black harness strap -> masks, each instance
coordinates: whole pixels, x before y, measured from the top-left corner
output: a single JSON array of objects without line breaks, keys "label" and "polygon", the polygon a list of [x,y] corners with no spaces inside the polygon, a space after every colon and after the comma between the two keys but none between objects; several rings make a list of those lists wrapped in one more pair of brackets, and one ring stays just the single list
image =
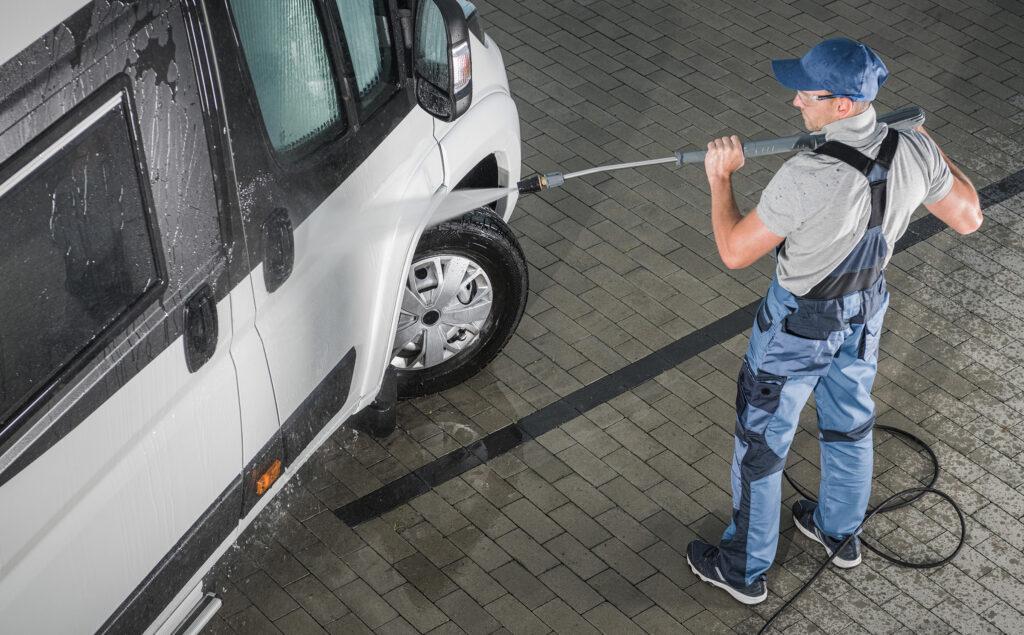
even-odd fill
[{"label": "black harness strap", "polygon": [[861,173],[869,180],[871,200],[871,214],[867,228],[881,226],[887,202],[886,190],[888,170],[891,166],[899,141],[899,134],[897,130],[890,128],[877,153],[876,157],[872,159],[851,147],[836,141],[829,141],[815,149],[814,153],[827,155],[849,165]]},{"label": "black harness strap", "polygon": [[[836,141],[828,141],[814,151],[829,156],[849,165],[865,176],[869,180],[871,209],[867,229],[879,231],[882,223],[887,202],[887,191],[888,175],[899,141],[899,132],[890,128],[874,159],[868,157],[851,147]],[[851,292],[867,289],[876,282],[882,271],[880,261],[866,268],[860,266],[848,269],[850,259],[863,258],[863,253],[858,251],[864,248],[863,238],[837,270],[843,270],[843,273],[832,272],[802,297],[816,299],[836,298]]]},{"label": "black harness strap", "polygon": [[823,154],[839,160],[849,165],[866,176],[868,175],[872,166],[873,160],[852,147],[837,141],[828,141],[814,150],[815,154]]},{"label": "black harness strap", "polygon": [[890,168],[898,145],[899,137],[898,131],[894,129],[889,129],[885,139],[881,145],[874,162],[881,165],[886,168]]}]

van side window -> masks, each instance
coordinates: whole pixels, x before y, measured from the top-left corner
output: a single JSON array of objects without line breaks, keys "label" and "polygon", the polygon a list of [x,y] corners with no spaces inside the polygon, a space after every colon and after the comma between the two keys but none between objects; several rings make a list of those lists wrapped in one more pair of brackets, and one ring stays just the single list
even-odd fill
[{"label": "van side window", "polygon": [[0,299],[0,430],[18,412],[59,383],[60,379],[117,331],[117,326],[153,301],[163,286],[159,242],[148,204],[148,179],[140,170],[123,94],[119,93],[98,107],[93,100],[76,125],[58,124],[0,170]]},{"label": "van side window", "polygon": [[269,139],[276,150],[287,152],[328,135],[344,132],[345,122],[329,52],[321,30],[314,0],[230,0],[230,5]]},{"label": "van side window", "polygon": [[360,110],[364,119],[395,91],[397,77],[389,19],[384,0],[336,0],[345,38],[355,77]]}]

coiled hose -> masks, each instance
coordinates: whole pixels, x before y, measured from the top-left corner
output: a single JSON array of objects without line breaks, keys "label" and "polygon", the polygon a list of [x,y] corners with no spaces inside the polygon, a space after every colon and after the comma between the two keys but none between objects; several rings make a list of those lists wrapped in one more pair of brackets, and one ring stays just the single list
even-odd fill
[{"label": "coiled hose", "polygon": [[[861,543],[864,547],[887,561],[902,567],[917,569],[926,569],[939,567],[951,561],[962,550],[966,537],[966,521],[962,510],[950,495],[933,487],[938,479],[940,470],[938,458],[932,449],[923,440],[905,430],[878,424],[874,428],[901,438],[917,446],[927,454],[932,466],[932,473],[926,485],[896,492],[884,500],[877,506],[869,509],[867,514],[854,533],[847,537],[805,583],[771,616],[760,630],[759,635],[765,632],[769,627],[802,593],[806,591],[828,566],[838,554],[861,530],[874,516],[894,511],[912,504],[927,494],[933,494],[947,501],[957,513],[960,526],[960,537],[955,549],[948,555],[938,560],[919,562],[911,562],[889,554],[861,537]],[[784,477],[797,493],[813,502],[817,501],[816,497],[799,485],[784,471]]]}]

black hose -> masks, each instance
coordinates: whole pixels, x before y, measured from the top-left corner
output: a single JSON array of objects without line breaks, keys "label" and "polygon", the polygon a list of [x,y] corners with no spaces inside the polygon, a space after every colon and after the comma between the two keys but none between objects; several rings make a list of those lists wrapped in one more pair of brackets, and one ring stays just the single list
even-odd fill
[{"label": "black hose", "polygon": [[[951,561],[960,551],[965,543],[966,531],[966,521],[962,510],[948,494],[933,487],[939,476],[939,462],[934,452],[924,441],[907,431],[884,425],[876,425],[874,430],[881,430],[903,438],[918,446],[927,453],[933,467],[932,474],[926,485],[896,492],[881,502],[877,507],[869,509],[864,519],[853,533],[844,540],[808,580],[771,616],[760,630],[758,634],[764,633],[783,611],[791,605],[802,593],[808,589],[839,553],[876,514],[887,513],[909,505],[928,494],[933,494],[948,501],[958,515],[960,526],[960,536],[957,546],[950,554],[938,560],[921,562],[910,562],[888,554],[862,538],[861,543],[864,547],[888,561],[900,566],[917,569],[925,569],[939,567]],[[798,494],[813,502],[817,501],[816,497],[801,487],[784,471],[785,478]]]}]

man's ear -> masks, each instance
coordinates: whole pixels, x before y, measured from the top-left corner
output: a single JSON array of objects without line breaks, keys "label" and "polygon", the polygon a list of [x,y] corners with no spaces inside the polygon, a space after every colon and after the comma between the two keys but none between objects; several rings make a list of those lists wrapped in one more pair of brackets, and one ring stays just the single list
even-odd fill
[{"label": "man's ear", "polygon": [[844,117],[849,116],[853,109],[853,102],[848,98],[844,97],[835,100],[837,103],[837,113],[840,117]]}]

